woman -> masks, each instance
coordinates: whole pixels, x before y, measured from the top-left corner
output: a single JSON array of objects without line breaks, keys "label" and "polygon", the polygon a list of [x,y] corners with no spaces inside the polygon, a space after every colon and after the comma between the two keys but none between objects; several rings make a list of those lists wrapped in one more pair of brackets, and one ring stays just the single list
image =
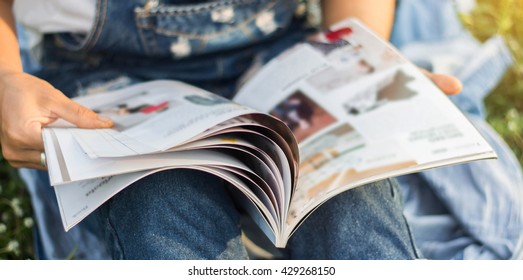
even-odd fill
[{"label": "woman", "polygon": [[[229,97],[233,94],[237,80],[258,56],[265,61],[303,39],[309,32],[304,19],[294,16],[298,2],[290,0],[265,0],[197,1],[130,1],[94,0],[75,1],[74,5],[66,1],[40,1],[25,5],[23,0],[17,0],[14,5],[20,20],[43,35],[42,70],[32,75],[23,73],[15,34],[11,0],[0,0],[0,51],[0,100],[2,153],[13,167],[46,170],[40,130],[60,117],[82,128],[109,128],[113,123],[67,98],[122,81],[126,84],[155,79],[172,79],[181,80]],[[79,226],[79,230],[103,237],[112,258],[149,259],[240,259],[248,257],[240,238],[239,214],[223,181],[212,176],[195,171],[177,170],[163,172],[143,179],[116,196],[91,215],[92,223]],[[310,216],[291,239],[285,253],[288,258],[337,259],[404,259],[421,257],[417,251],[402,213],[401,201],[394,180],[386,180],[349,191],[332,199]],[[389,36],[394,14],[394,1],[372,0],[323,0],[322,5],[324,26],[350,16],[358,17],[385,38]],[[446,92],[454,94],[461,86],[454,78],[426,73]],[[55,239],[46,225],[60,218],[37,211],[37,223],[42,235]],[[26,178],[41,184],[46,172],[26,171]],[[53,205],[52,196],[44,197],[39,187],[32,200],[45,200],[45,205]],[[55,15],[41,11],[54,5],[62,9],[50,9]],[[63,253],[55,255],[42,254],[48,258],[64,258]]]}]

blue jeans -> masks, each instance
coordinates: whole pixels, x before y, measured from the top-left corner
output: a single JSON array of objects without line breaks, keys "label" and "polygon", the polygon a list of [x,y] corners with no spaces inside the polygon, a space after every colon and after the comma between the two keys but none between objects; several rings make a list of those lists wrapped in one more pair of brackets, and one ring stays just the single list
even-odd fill
[{"label": "blue jeans", "polygon": [[[147,177],[126,189],[102,206],[96,215],[100,221],[114,259],[246,259],[248,256],[240,237],[241,231],[240,214],[231,195],[235,190],[213,175],[193,170],[174,170],[163,172]],[[292,237],[282,255],[292,259],[410,259],[419,257],[402,213],[400,194],[391,179],[358,188],[344,193],[330,200],[319,208],[306,220]]]},{"label": "blue jeans", "polygon": [[[206,3],[184,5],[190,1],[173,1],[145,11],[145,0],[123,1],[97,0],[97,21],[91,33],[84,36],[68,34],[52,34],[45,37],[42,69],[34,74],[48,81],[69,96],[81,95],[116,88],[137,82],[155,79],[177,79],[196,85],[227,97],[234,93],[237,80],[257,57],[264,61],[303,39],[307,32],[302,19],[293,18],[295,0],[267,0],[201,1]],[[69,233],[55,233],[49,229],[61,227],[55,201],[35,190],[35,202],[55,210],[36,213],[40,231],[44,258],[64,258],[63,252],[75,245],[83,254],[78,258],[171,259],[242,259],[248,256],[240,240],[239,213],[231,196],[232,190],[216,177],[191,170],[174,170],[156,174],[139,181],[115,196]],[[410,231],[403,217],[400,196],[393,181],[386,180],[340,194],[322,206],[310,216],[290,240],[285,256],[291,258],[411,259],[420,257],[415,248]],[[44,188],[45,173],[24,169],[30,188]],[[83,243],[82,234],[88,229],[93,233],[91,243]],[[77,241],[56,250],[68,236]],[[98,240],[105,240],[105,246],[97,244]],[[45,252],[59,252],[50,256]],[[234,17],[228,18],[232,10]]]}]

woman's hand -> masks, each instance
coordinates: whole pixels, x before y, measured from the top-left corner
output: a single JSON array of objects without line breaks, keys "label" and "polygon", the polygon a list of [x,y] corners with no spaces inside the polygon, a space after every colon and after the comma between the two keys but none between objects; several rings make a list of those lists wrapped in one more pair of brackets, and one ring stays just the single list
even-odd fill
[{"label": "woman's hand", "polygon": [[112,126],[112,121],[99,118],[95,113],[73,102],[48,83],[33,76],[23,73],[15,29],[15,20],[13,14],[13,0],[0,0],[0,141],[3,157],[14,167],[26,167],[42,169],[46,169],[40,162],[40,156],[44,149],[41,133],[43,127],[60,118],[80,127],[85,128],[104,128]]},{"label": "woman's hand", "polygon": [[44,149],[42,137],[42,128],[60,118],[65,120],[81,128],[108,128],[113,125],[111,120],[100,117],[92,111],[74,102],[47,82],[26,73],[0,69],[0,141],[3,157],[15,168],[28,167],[26,168],[47,169],[40,164],[40,157]]},{"label": "woman's hand", "polygon": [[[394,20],[396,1],[392,0],[322,0],[322,12],[323,26],[328,27],[335,23],[350,17],[355,17],[359,19],[387,41],[389,39]],[[460,93],[462,87],[461,82],[457,79],[451,76],[431,73],[424,70],[423,71],[442,91],[449,95]]]},{"label": "woman's hand", "polygon": [[423,69],[421,69],[422,72],[433,81],[433,83],[437,85],[445,94],[450,95],[454,95],[459,93],[462,89],[462,83],[456,78],[452,76],[443,74],[436,74]]}]

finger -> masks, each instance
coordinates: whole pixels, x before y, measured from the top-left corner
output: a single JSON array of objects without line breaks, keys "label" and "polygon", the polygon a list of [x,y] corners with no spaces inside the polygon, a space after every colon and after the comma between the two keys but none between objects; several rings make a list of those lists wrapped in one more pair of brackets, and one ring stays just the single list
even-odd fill
[{"label": "finger", "polygon": [[41,122],[39,122],[35,121],[30,123],[25,127],[27,127],[26,140],[24,147],[33,150],[39,150],[43,151],[44,149],[44,145],[42,135],[42,126]]},{"label": "finger", "polygon": [[443,74],[437,74],[429,72],[430,71],[423,70],[424,74],[428,76],[445,94],[450,95],[454,95],[459,93],[462,89],[462,84],[460,80],[452,76]]},{"label": "finger", "polygon": [[2,152],[5,158],[9,160],[13,160],[17,159],[19,153],[26,150],[44,150],[44,146],[42,136],[41,124],[37,122],[31,122],[26,125],[22,125],[13,127],[6,125],[2,127],[0,135],[0,140],[2,144]]},{"label": "finger", "polygon": [[73,101],[62,94],[58,93],[56,97],[56,101],[51,109],[58,117],[63,119],[81,128],[108,128],[113,126],[113,122],[109,119],[100,116],[91,110]]},{"label": "finger", "polygon": [[458,94],[462,89],[462,85],[460,81],[456,78],[452,76],[439,74],[432,74],[431,80],[445,93],[449,95],[451,95]]},{"label": "finger", "polygon": [[41,164],[41,151],[33,150],[21,150],[14,152],[12,155],[7,153],[4,157],[12,167],[17,168],[30,168],[42,170],[47,170],[47,167]]},{"label": "finger", "polygon": [[18,168],[16,169],[23,168],[27,168],[40,170],[45,171],[49,170],[48,169],[48,168],[43,166],[38,163],[38,164],[31,162],[22,162],[16,161],[14,162],[7,162],[14,168]]}]

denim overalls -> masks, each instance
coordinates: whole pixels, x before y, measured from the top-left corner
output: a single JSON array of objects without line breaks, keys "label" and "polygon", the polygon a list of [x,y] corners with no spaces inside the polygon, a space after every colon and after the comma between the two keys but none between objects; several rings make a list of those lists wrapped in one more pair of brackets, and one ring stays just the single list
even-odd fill
[{"label": "denim overalls", "polygon": [[[298,3],[294,0],[237,0],[203,1],[171,0],[163,1],[149,0],[116,1],[110,0],[97,0],[95,24],[88,35],[70,34],[54,34],[45,36],[43,62],[44,71],[38,74],[48,80],[55,80],[54,85],[69,95],[86,93],[85,88],[91,86],[92,81],[105,82],[117,79],[124,73],[131,82],[159,79],[170,79],[181,80],[229,97],[234,93],[236,81],[253,62],[254,56],[262,56],[265,60],[303,39],[307,31],[303,19],[294,16]],[[63,71],[73,71],[70,79],[64,80],[54,76],[62,76]]]}]

